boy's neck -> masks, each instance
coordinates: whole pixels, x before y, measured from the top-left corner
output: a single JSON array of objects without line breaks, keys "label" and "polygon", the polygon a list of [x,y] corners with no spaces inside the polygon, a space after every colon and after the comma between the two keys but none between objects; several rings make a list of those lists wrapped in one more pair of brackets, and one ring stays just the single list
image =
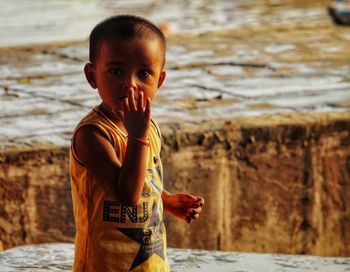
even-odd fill
[{"label": "boy's neck", "polygon": [[127,135],[127,132],[124,126],[123,125],[122,121],[115,115],[110,107],[102,102],[98,107],[110,120],[111,121],[123,132]]}]

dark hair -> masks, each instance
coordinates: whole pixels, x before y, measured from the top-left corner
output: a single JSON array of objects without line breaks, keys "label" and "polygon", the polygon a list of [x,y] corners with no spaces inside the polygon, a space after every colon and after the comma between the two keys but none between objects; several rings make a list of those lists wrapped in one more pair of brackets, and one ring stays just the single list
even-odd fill
[{"label": "dark hair", "polygon": [[162,47],[163,55],[163,67],[165,63],[166,40],[164,35],[159,28],[149,21],[143,18],[137,16],[129,15],[116,15],[118,16],[113,16],[106,19],[95,26],[90,35],[90,48],[89,54],[90,62],[95,62],[98,55],[100,45],[103,40],[111,38],[115,38],[119,39],[123,41],[128,40],[133,40],[143,38],[145,37],[158,38]]}]

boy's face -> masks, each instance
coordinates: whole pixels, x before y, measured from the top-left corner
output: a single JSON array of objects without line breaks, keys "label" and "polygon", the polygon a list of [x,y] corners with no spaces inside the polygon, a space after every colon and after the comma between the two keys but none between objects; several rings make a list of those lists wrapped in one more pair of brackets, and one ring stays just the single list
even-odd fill
[{"label": "boy's face", "polygon": [[85,74],[91,86],[98,89],[101,98],[104,105],[111,109],[120,107],[121,103],[128,95],[128,91],[133,87],[136,99],[140,91],[144,92],[144,98],[153,98],[165,79],[165,72],[162,65],[163,62],[162,47],[160,43],[157,39],[147,38],[122,41],[114,39],[107,39],[101,42],[100,48],[94,64],[87,64],[85,67]]}]

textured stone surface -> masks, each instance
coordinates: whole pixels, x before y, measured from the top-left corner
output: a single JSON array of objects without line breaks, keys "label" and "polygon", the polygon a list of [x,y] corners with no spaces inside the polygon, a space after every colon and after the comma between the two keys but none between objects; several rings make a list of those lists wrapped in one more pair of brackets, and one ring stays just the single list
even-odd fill
[{"label": "textured stone surface", "polygon": [[[183,249],[168,248],[168,257],[171,268],[171,271],[178,272],[211,272],[215,271],[226,272],[272,272],[276,271],[291,272],[343,272],[350,271],[350,258],[340,258],[305,256],[270,254],[241,253]],[[14,248],[0,253],[0,261],[1,271],[5,272],[24,271],[71,271],[72,267],[74,250],[73,244],[67,244],[60,243],[54,244],[31,245]]]},{"label": "textured stone surface", "polygon": [[0,197],[1,201],[0,212],[0,235],[2,244],[6,248],[21,244],[61,241],[74,241],[75,228],[70,195],[70,184],[68,170],[68,149],[66,148],[52,146],[48,149],[42,149],[38,146],[36,150],[9,153],[1,157],[0,184]]},{"label": "textured stone surface", "polygon": [[[206,198],[207,202],[203,215],[199,222],[187,228],[171,219],[167,219],[169,246],[230,250],[237,251],[274,252],[322,255],[350,256],[350,122],[349,115],[310,114],[306,116],[301,114],[282,117],[243,118],[232,121],[207,124],[198,129],[190,126],[184,127],[173,127],[171,132],[167,131],[163,132],[165,140],[163,159],[165,170],[165,183],[171,191],[181,190],[200,193]],[[273,124],[278,120],[278,125]]]}]

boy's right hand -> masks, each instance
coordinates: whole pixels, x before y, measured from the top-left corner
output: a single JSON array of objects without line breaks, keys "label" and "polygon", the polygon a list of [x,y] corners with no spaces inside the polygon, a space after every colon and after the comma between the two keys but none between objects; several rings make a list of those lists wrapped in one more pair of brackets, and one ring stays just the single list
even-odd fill
[{"label": "boy's right hand", "polygon": [[135,94],[133,89],[128,92],[128,97],[122,102],[121,109],[116,108],[112,111],[119,117],[123,124],[127,132],[130,136],[142,139],[146,139],[148,134],[148,129],[149,131],[151,117],[150,116],[150,105],[151,103],[150,98],[146,98],[145,104],[144,101],[144,95],[142,91],[140,91],[138,96],[135,100]]},{"label": "boy's right hand", "polygon": [[202,210],[204,203],[204,198],[200,196],[196,196],[185,193],[171,194],[163,190],[162,197],[163,203],[165,211],[169,213],[174,216],[184,220],[190,223],[195,219],[198,219]]}]

